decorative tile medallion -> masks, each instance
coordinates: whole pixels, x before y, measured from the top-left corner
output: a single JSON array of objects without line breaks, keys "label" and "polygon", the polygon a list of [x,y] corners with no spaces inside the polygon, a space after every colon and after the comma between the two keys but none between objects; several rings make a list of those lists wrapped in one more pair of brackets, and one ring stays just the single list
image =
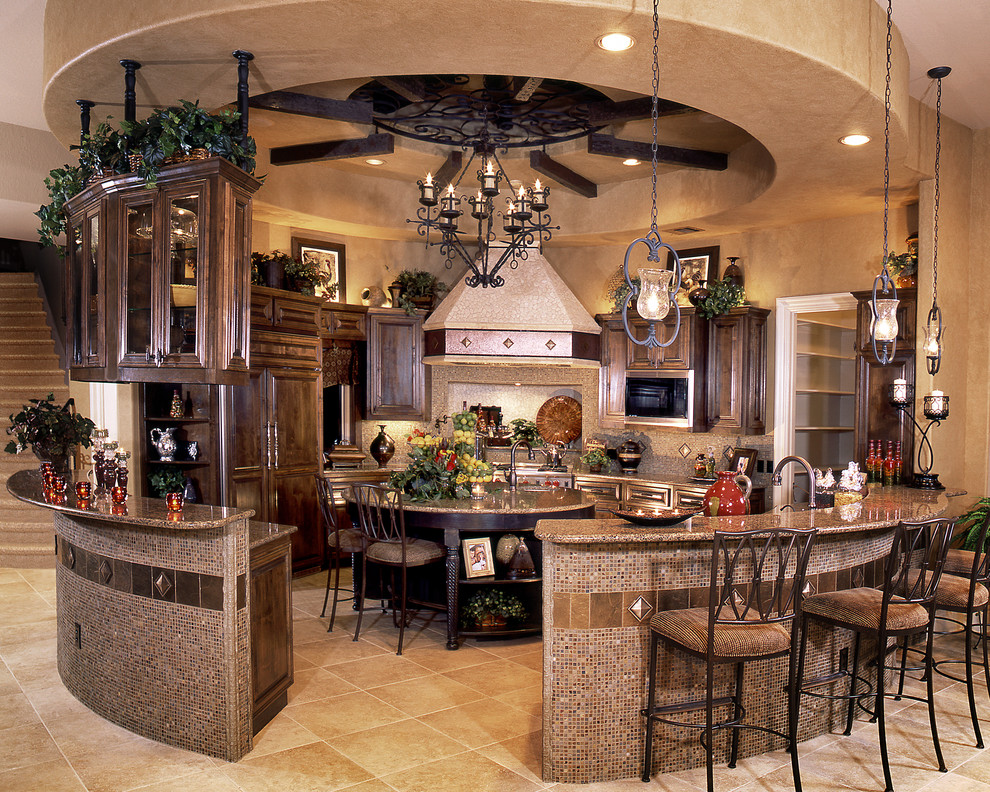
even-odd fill
[{"label": "decorative tile medallion", "polygon": [[109,583],[113,576],[113,571],[111,565],[106,558],[101,560],[99,567],[100,582],[105,585]]},{"label": "decorative tile medallion", "polygon": [[726,462],[730,462],[734,453],[734,446],[727,445],[723,448],[722,455]]},{"label": "decorative tile medallion", "polygon": [[503,341],[503,345],[508,349],[510,348],[514,345],[511,339],[511,338],[507,338]]},{"label": "decorative tile medallion", "polygon": [[460,342],[465,348],[469,347],[472,343],[472,342],[469,337],[464,337]]},{"label": "decorative tile medallion", "polygon": [[546,346],[548,350],[553,350],[556,346],[555,342],[551,339],[547,341]]},{"label": "decorative tile medallion", "polygon": [[678,450],[682,458],[687,458],[691,453],[691,448],[685,443],[680,446]]},{"label": "decorative tile medallion", "polygon": [[807,579],[805,585],[802,590],[802,597],[807,597],[812,596],[818,593],[817,588],[813,580]]},{"label": "decorative tile medallion", "polygon": [[863,568],[860,566],[853,571],[852,578],[853,588],[860,588],[864,586],[865,580],[865,574]]},{"label": "decorative tile medallion", "polygon": [[154,582],[154,584],[158,592],[161,597],[166,597],[168,593],[172,588],[172,583],[164,573],[160,573]]},{"label": "decorative tile medallion", "polygon": [[637,600],[630,605],[628,609],[637,620],[641,622],[650,615],[653,610],[653,607],[644,597],[640,596]]}]

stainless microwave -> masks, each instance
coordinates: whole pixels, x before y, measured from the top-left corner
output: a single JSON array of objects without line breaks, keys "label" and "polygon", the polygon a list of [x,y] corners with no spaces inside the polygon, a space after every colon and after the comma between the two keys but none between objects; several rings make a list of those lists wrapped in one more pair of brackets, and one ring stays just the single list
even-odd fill
[{"label": "stainless microwave", "polygon": [[694,370],[663,370],[651,371],[629,370],[626,375],[625,394],[625,417],[626,423],[671,427],[691,428],[693,424],[695,374]]}]

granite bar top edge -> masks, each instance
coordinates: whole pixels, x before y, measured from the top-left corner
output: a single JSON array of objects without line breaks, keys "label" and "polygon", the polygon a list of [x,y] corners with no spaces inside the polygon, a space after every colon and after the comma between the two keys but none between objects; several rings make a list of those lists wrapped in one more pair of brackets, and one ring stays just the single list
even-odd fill
[{"label": "granite bar top edge", "polygon": [[66,504],[56,504],[45,501],[40,472],[35,470],[21,470],[11,475],[7,482],[7,489],[13,497],[23,502],[74,517],[116,524],[123,528],[135,526],[176,531],[199,531],[216,529],[240,521],[249,519],[256,513],[252,510],[241,510],[225,507],[186,503],[181,512],[169,514],[164,500],[130,496],[125,503],[126,513],[112,514],[112,505],[107,498],[92,498],[87,508],[79,508],[74,493],[66,492]]},{"label": "granite bar top edge", "polygon": [[254,520],[248,520],[248,535],[249,549],[253,549],[281,538],[286,537],[298,531],[298,527],[293,525],[273,523]]},{"label": "granite bar top edge", "polygon": [[872,489],[863,501],[847,506],[805,511],[789,511],[732,517],[707,517],[696,515],[681,523],[667,527],[639,526],[618,518],[576,519],[542,519],[536,525],[535,538],[559,544],[634,544],[668,542],[705,541],[716,531],[740,531],[774,527],[801,528],[817,527],[822,534],[838,534],[878,530],[896,525],[900,520],[925,519],[938,516],[948,508],[946,495],[900,487]]},{"label": "granite bar top edge", "polygon": [[595,498],[581,491],[565,488],[556,488],[537,492],[520,490],[515,492],[502,490],[488,494],[485,498],[477,500],[467,499],[447,499],[431,501],[415,501],[403,500],[403,507],[405,511],[443,513],[448,514],[452,512],[500,514],[527,514],[537,512],[546,513],[570,511],[594,506]]}]

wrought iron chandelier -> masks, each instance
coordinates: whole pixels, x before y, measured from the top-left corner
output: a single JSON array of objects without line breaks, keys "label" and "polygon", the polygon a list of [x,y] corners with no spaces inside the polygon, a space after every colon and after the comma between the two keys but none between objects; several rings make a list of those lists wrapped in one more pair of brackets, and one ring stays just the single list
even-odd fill
[{"label": "wrought iron chandelier", "polygon": [[[510,180],[499,157],[511,148],[539,149],[553,143],[584,137],[602,128],[591,120],[589,108],[608,99],[596,90],[566,81],[488,76],[429,76],[420,101],[405,102],[379,85],[355,94],[352,98],[370,98],[375,107],[376,125],[396,134],[471,152],[466,165],[461,168],[462,152],[450,156],[437,177],[430,173],[418,182],[420,206],[414,219],[407,219],[430,246],[439,246],[449,270],[458,259],[470,269],[466,285],[497,288],[505,283],[500,271],[506,265],[513,269],[528,258],[530,249],[541,249],[558,228],[548,214],[550,189],[537,179],[531,187]],[[507,195],[501,205],[500,194]]]},{"label": "wrought iron chandelier", "polygon": [[889,207],[891,75],[892,31],[892,0],[888,0],[886,12],[886,76],[885,89],[884,180],[883,247],[882,269],[874,281],[870,306],[872,314],[871,329],[872,346],[876,360],[882,365],[890,363],[896,352],[896,341],[898,332],[897,311],[899,303],[894,282],[888,270],[888,241]]},{"label": "wrought iron chandelier", "polygon": [[[661,349],[670,346],[676,338],[680,328],[681,314],[675,296],[680,287],[681,277],[680,259],[671,245],[662,241],[657,225],[657,181],[659,65],[658,47],[659,31],[658,0],[653,0],[652,157],[651,229],[645,237],[637,238],[627,247],[623,265],[623,274],[629,290],[622,308],[623,323],[627,337],[634,343],[647,348],[648,355],[655,366],[659,366]],[[638,314],[649,322],[646,339],[637,339],[629,325],[628,308],[634,298]],[[638,269],[638,280],[634,280],[629,271],[630,259],[636,246],[641,243],[647,247],[647,263],[656,265]],[[675,320],[669,338],[663,338],[665,325],[664,321],[672,306],[675,312]],[[660,254],[663,250],[669,251],[674,270],[661,267]]]},{"label": "wrought iron chandelier", "polygon": [[933,299],[925,327],[926,338],[925,347],[927,371],[934,376],[940,368],[942,349],[941,341],[943,330],[942,313],[937,303],[937,287],[938,225],[940,197],[940,155],[941,107],[942,79],[951,72],[951,67],[944,66],[931,68],[927,73],[929,77],[937,81],[936,124],[934,173],[933,259]]}]

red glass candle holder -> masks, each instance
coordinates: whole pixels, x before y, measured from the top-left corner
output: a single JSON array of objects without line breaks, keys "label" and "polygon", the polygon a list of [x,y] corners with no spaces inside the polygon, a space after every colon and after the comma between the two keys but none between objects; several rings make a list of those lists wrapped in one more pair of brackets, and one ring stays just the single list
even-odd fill
[{"label": "red glass candle holder", "polygon": [[89,481],[78,481],[75,485],[75,490],[78,501],[87,500],[91,497],[91,485]]},{"label": "red glass candle holder", "polygon": [[67,489],[67,483],[65,477],[58,475],[52,477],[51,489],[56,494],[64,494]]},{"label": "red glass candle holder", "polygon": [[111,490],[111,499],[116,504],[121,504],[125,502],[127,497],[127,491],[125,487],[115,486]]},{"label": "red glass candle holder", "polygon": [[111,513],[115,515],[127,515],[128,512],[126,503],[112,503],[111,506]]},{"label": "red glass candle holder", "polygon": [[179,492],[166,493],[166,504],[169,512],[180,512],[183,507],[183,494]]}]

